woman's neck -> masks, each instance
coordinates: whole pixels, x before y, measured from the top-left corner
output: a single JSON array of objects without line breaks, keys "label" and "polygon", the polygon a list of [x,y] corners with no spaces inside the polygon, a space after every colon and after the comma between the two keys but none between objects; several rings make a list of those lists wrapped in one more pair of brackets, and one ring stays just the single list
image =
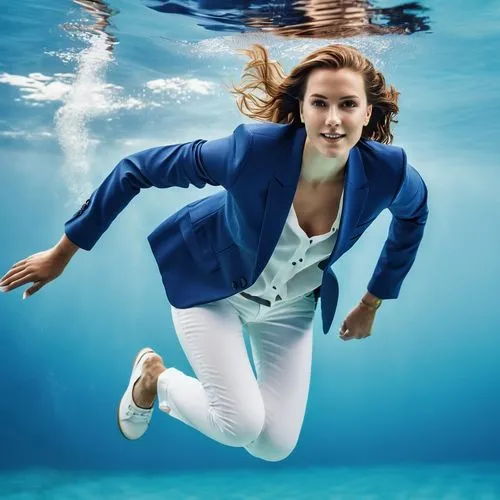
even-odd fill
[{"label": "woman's neck", "polygon": [[301,180],[313,184],[336,183],[343,182],[345,175],[345,167],[347,163],[347,158],[339,157],[327,158],[320,154],[315,148],[310,146],[307,141],[304,146],[301,173]]}]

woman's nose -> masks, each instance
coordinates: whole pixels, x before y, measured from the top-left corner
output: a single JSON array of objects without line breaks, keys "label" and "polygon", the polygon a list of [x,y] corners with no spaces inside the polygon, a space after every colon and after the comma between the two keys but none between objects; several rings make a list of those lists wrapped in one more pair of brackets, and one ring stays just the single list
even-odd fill
[{"label": "woman's nose", "polygon": [[340,118],[338,113],[335,107],[331,107],[329,111],[327,116],[326,123],[328,125],[336,125],[340,124]]}]

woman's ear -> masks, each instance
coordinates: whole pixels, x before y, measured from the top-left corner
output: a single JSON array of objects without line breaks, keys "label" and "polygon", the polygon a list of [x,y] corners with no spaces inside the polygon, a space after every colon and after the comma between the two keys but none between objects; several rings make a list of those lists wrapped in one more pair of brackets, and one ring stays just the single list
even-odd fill
[{"label": "woman's ear", "polygon": [[373,108],[373,107],[371,104],[367,106],[367,111],[364,126],[367,126],[370,120]]}]

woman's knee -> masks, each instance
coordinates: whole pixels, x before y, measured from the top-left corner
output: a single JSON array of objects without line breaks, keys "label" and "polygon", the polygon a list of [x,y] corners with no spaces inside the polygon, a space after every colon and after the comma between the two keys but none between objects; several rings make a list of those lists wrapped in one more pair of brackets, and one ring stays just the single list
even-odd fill
[{"label": "woman's knee", "polygon": [[266,461],[275,462],[284,460],[292,453],[296,446],[298,440],[294,437],[280,436],[272,436],[264,430],[256,441],[247,446],[246,449],[251,455]]},{"label": "woman's knee", "polygon": [[259,459],[272,462],[276,462],[285,460],[294,450],[295,446],[285,447],[274,447],[271,446],[267,447],[262,447],[250,450],[247,449],[248,452],[254,456]]},{"label": "woman's knee", "polygon": [[229,445],[237,447],[243,447],[257,440],[262,431],[265,421],[265,412],[264,405],[256,402],[249,408],[242,408],[221,414],[213,413],[217,425],[226,437]]}]

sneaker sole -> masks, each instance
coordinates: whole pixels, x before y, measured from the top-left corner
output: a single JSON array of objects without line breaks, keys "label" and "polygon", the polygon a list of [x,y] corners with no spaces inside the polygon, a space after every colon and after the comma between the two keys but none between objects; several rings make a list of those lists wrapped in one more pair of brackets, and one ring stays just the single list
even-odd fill
[{"label": "sneaker sole", "polygon": [[[149,348],[143,348],[137,353],[132,364],[132,372],[133,370],[136,365],[144,355],[155,352],[153,349]],[[126,436],[123,431],[120,424],[119,413],[120,406],[122,401],[121,399],[118,405],[117,416],[117,422],[119,430],[122,436],[126,439],[130,441],[134,441],[133,440]]]}]

